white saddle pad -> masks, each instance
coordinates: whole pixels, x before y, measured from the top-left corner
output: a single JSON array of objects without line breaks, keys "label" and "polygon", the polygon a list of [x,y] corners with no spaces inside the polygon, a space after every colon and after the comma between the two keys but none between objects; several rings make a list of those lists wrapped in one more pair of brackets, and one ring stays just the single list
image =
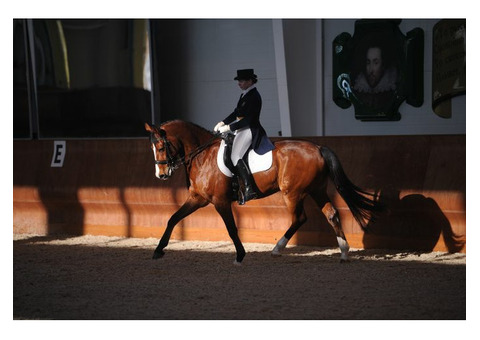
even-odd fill
[{"label": "white saddle pad", "polygon": [[[262,155],[257,154],[254,150],[250,150],[248,156],[249,166],[252,173],[262,172],[268,170],[272,165],[273,160],[272,151],[270,151]],[[217,164],[222,173],[228,177],[232,177],[233,175],[231,171],[227,167],[224,163],[223,157],[224,153],[225,145],[225,141],[222,140],[218,151],[217,158]]]}]

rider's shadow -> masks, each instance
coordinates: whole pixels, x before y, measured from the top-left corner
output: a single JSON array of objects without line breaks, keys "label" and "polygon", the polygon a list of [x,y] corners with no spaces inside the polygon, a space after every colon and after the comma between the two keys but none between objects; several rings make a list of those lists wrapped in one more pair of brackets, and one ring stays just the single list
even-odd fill
[{"label": "rider's shadow", "polygon": [[365,248],[379,248],[381,244],[387,247],[393,247],[397,249],[406,249],[428,251],[432,251],[439,240],[441,236],[449,252],[458,252],[465,246],[465,235],[456,235],[451,226],[449,221],[434,199],[418,194],[411,194],[400,198],[400,190],[393,188],[383,189],[378,200],[388,208],[377,217],[374,223],[370,223],[368,227],[370,232],[364,234],[363,243]]}]

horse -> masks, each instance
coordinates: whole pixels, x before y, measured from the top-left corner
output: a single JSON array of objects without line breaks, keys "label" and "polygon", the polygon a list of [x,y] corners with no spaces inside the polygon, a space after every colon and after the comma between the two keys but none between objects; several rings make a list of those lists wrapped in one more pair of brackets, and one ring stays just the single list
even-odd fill
[{"label": "horse", "polygon": [[[274,142],[275,148],[272,155],[273,161],[270,169],[253,174],[256,186],[261,194],[257,199],[268,196],[280,191],[291,216],[291,223],[288,229],[272,250],[272,256],[279,256],[291,238],[307,219],[304,208],[304,201],[308,194],[313,198],[334,230],[341,253],[339,262],[348,262],[349,245],[344,234],[338,212],[327,195],[327,178],[332,180],[337,190],[348,206],[353,216],[363,230],[367,232],[367,225],[382,208],[374,195],[354,185],[346,175],[338,158],[330,148],[304,140],[287,139]],[[145,123],[145,130],[150,133],[150,142],[154,157],[156,178],[167,180],[181,165],[185,166],[189,188],[189,195],[185,202],[169,219],[164,233],[153,255],[153,259],[164,257],[164,249],[168,244],[174,227],[183,219],[197,210],[211,203],[223,220],[236,251],[235,264],[240,264],[247,253],[239,237],[231,206],[233,201],[232,178],[226,176],[219,170],[216,160],[221,140],[220,136],[192,123],[174,119],[157,126]]]}]

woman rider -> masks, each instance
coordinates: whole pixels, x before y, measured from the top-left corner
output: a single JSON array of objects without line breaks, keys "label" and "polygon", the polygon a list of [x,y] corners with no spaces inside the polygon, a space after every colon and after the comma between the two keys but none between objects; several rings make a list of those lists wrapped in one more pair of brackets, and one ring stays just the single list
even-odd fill
[{"label": "woman rider", "polygon": [[252,69],[237,70],[237,75],[233,80],[237,80],[242,93],[236,107],[233,112],[215,126],[213,130],[222,133],[231,132],[235,135],[232,147],[231,160],[237,171],[245,186],[244,202],[257,197],[256,193],[252,186],[253,182],[253,178],[248,168],[243,160],[245,154],[251,146],[257,154],[262,155],[274,149],[274,145],[270,142],[265,131],[261,125],[259,118],[262,104],[262,100],[260,95],[256,88],[257,76]]}]

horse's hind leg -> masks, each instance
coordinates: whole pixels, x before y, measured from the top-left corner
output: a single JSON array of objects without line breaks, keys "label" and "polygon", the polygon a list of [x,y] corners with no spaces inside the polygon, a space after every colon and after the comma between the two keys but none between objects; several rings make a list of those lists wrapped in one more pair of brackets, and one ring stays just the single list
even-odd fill
[{"label": "horse's hind leg", "polygon": [[291,213],[292,217],[292,221],[291,225],[287,231],[281,239],[277,243],[272,251],[271,256],[280,256],[282,251],[286,246],[289,241],[292,237],[297,231],[305,222],[307,218],[304,209],[304,204],[303,198],[297,197],[293,198],[291,197],[285,196],[285,200],[288,209]]},{"label": "horse's hind leg", "polygon": [[333,205],[329,202],[327,202],[322,209],[323,213],[334,230],[337,238],[337,241],[341,251],[341,258],[340,262],[348,262],[349,260],[348,256],[349,246],[343,231],[342,228],[338,212]]},{"label": "horse's hind leg", "polygon": [[337,210],[330,201],[326,193],[318,194],[313,193],[312,196],[316,202],[318,206],[322,209],[322,211],[330,225],[332,226],[335,232],[338,244],[341,251],[341,263],[349,261],[348,254],[349,250],[349,246],[344,233],[342,229],[341,220],[340,222],[339,214]]}]

